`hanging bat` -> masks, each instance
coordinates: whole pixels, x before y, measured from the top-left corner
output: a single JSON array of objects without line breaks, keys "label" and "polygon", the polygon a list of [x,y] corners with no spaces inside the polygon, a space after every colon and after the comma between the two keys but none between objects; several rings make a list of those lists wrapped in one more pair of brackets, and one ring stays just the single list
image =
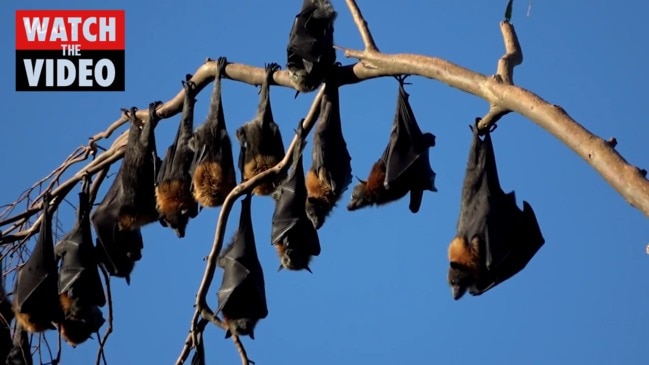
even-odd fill
[{"label": "hanging bat", "polygon": [[141,251],[143,248],[143,241],[140,229],[128,230],[120,230],[117,222],[123,196],[122,184],[121,174],[125,173],[120,169],[102,201],[97,207],[91,217],[91,220],[95,230],[96,236],[96,255],[97,261],[105,267],[108,273],[112,276],[125,278],[127,284],[130,284],[130,277],[136,261],[140,260],[142,256]]},{"label": "hanging bat", "polygon": [[[7,296],[4,286],[0,281],[0,364],[4,364],[9,352],[13,345],[11,334],[11,323],[14,317],[11,302]],[[4,272],[1,268],[1,262],[0,265],[0,271]]]},{"label": "hanging bat", "polygon": [[225,56],[217,59],[217,69],[207,119],[204,124],[197,128],[193,135],[190,145],[195,152],[194,159],[191,167],[193,196],[198,203],[205,207],[216,207],[222,205],[226,197],[236,185],[232,147],[231,141],[226,127],[223,106],[221,98],[221,81],[224,75],[227,62]]},{"label": "hanging bat", "polygon": [[51,219],[53,212],[49,207],[51,196],[46,192],[43,196],[43,210],[39,236],[32,252],[29,258],[18,272],[14,297],[13,309],[17,322],[26,330],[30,332],[43,332],[49,329],[54,329],[52,322],[60,322],[61,312],[58,299],[58,278],[53,246],[52,225]]},{"label": "hanging bat", "polygon": [[399,90],[397,100],[397,107],[390,139],[380,159],[373,165],[368,178],[364,181],[359,179],[359,184],[353,189],[351,200],[348,206],[348,210],[352,211],[373,205],[383,205],[400,199],[410,192],[410,199],[409,208],[412,213],[417,213],[420,208],[424,191],[436,192],[435,183],[435,172],[431,169],[429,159],[429,149],[435,145],[435,136],[431,133],[422,133],[416,120],[408,100],[409,95],[405,91],[403,87],[405,76],[399,79]]},{"label": "hanging bat", "polygon": [[515,191],[505,194],[500,185],[490,132],[484,132],[484,140],[480,139],[477,125],[481,118],[477,118],[475,127],[471,128],[473,135],[462,191],[461,209],[457,225],[457,234],[450,244],[448,251],[450,265],[448,273],[448,282],[452,289],[453,298],[458,301],[467,291],[472,295],[480,295],[516,274],[523,269],[545,242],[532,207],[524,200],[522,212],[516,205]]},{"label": "hanging bat", "polygon": [[6,365],[33,365],[33,360],[31,352],[31,348],[27,334],[27,333],[19,324],[16,328],[14,335],[13,346],[9,352],[8,356],[6,358]]},{"label": "hanging bat", "polygon": [[217,264],[224,269],[221,286],[218,292],[218,307],[228,328],[226,332],[226,339],[232,335],[247,335],[254,339],[254,329],[257,322],[268,315],[263,271],[257,255],[251,215],[251,202],[252,198],[249,193],[242,201],[239,227],[231,243],[224,251]]},{"label": "hanging bat", "polygon": [[159,216],[156,206],[155,186],[156,180],[156,166],[159,162],[157,154],[154,130],[160,118],[155,109],[163,103],[159,101],[149,104],[149,118],[140,131],[139,122],[136,115],[137,108],[133,107],[129,110],[122,110],[129,119],[131,124],[126,147],[122,164],[120,168],[122,194],[119,204],[118,224],[120,230],[133,230],[158,220]]},{"label": "hanging bat", "polygon": [[334,22],[337,15],[330,0],[304,0],[301,11],[296,16],[291,29],[287,49],[287,66],[289,73],[289,79],[293,87],[299,92],[309,92],[315,90],[321,83],[326,75],[331,71],[336,59],[336,53],[333,45]]},{"label": "hanging bat", "polygon": [[306,214],[317,230],[324,224],[325,220],[342,196],[342,192],[346,191],[352,180],[351,167],[351,160],[342,131],[339,107],[338,85],[328,80],[325,86],[325,91],[321,102],[319,120],[314,136],[314,145],[312,153],[312,164],[306,176],[307,199],[306,204]]},{"label": "hanging bat", "polygon": [[90,179],[85,177],[79,197],[79,205],[76,225],[54,246],[55,254],[61,258],[61,268],[59,278],[59,299],[63,313],[63,319],[60,324],[60,331],[62,336],[70,345],[75,346],[85,341],[102,326],[105,321],[99,308],[107,304],[97,266],[96,252],[93,244],[90,224],[89,183]]},{"label": "hanging bat", "polygon": [[[254,119],[246,123],[236,130],[236,135],[241,147],[239,158],[239,167],[242,172],[242,178],[244,182],[258,174],[274,166],[284,158],[284,146],[278,125],[274,122],[269,95],[270,84],[273,73],[279,69],[278,64],[272,63],[265,66],[266,77],[261,87],[259,104],[257,114]],[[286,175],[282,174],[277,178],[257,186],[252,192],[256,195],[271,195],[276,188]]]},{"label": "hanging bat", "polygon": [[161,226],[173,228],[179,238],[183,238],[189,219],[198,216],[198,205],[193,196],[191,190],[192,178],[190,172],[191,165],[194,158],[194,152],[190,149],[189,142],[193,132],[193,122],[195,99],[197,91],[195,82],[189,80],[192,76],[187,74],[188,78],[183,84],[185,93],[181,119],[178,130],[173,143],[168,148],[159,170],[155,189],[156,207],[160,215]]},{"label": "hanging bat", "polygon": [[305,269],[310,272],[309,263],[312,257],[320,254],[321,249],[318,235],[314,226],[307,216],[305,209],[307,194],[302,163],[302,151],[303,147],[301,136],[303,132],[302,121],[300,121],[297,130],[298,141],[293,158],[292,173],[279,187],[272,197],[277,201],[272,219],[271,241],[277,251],[281,263],[279,269],[285,268],[291,270],[301,270]]}]

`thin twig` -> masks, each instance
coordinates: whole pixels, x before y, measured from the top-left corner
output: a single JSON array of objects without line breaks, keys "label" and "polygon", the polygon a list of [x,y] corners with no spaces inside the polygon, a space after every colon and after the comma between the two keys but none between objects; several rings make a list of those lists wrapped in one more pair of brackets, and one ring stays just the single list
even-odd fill
[{"label": "thin twig", "polygon": [[367,21],[364,18],[355,0],[346,0],[347,5],[360,34],[365,48],[365,52],[379,52],[375,42],[369,29]]},{"label": "thin twig", "polygon": [[102,357],[104,358],[104,362],[106,362],[104,354],[104,351],[107,339],[113,330],[113,313],[112,296],[110,284],[110,278],[108,273],[102,265],[98,265],[99,268],[103,276],[106,289],[106,295],[108,310],[107,326],[103,337],[100,342],[96,360],[96,365],[100,365]]}]

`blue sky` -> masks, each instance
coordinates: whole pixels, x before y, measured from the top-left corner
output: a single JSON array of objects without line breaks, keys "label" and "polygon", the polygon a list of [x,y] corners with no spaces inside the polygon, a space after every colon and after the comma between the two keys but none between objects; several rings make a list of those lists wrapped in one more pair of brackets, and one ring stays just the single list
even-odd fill
[{"label": "blue sky", "polygon": [[[649,296],[645,282],[649,274],[649,223],[643,214],[629,205],[587,164],[541,128],[517,114],[504,117],[493,136],[501,182],[505,191],[515,190],[519,205],[526,199],[534,208],[547,243],[521,273],[484,295],[454,302],[445,280],[447,267],[446,248],[455,231],[461,187],[471,135],[467,125],[487,111],[487,102],[434,81],[413,76],[407,90],[420,127],[437,135],[437,144],[429,153],[439,192],[426,194],[419,214],[409,213],[405,199],[385,207],[346,212],[350,191],[319,232],[323,253],[312,262],[313,273],[276,271],[278,260],[270,242],[271,198],[253,199],[253,219],[260,258],[265,271],[269,316],[257,325],[256,340],[243,339],[251,358],[259,364],[415,363],[496,364],[641,364],[646,357]],[[126,91],[110,93],[18,93],[14,91],[14,10],[52,8],[51,1],[4,2],[0,14],[1,73],[0,98],[5,116],[0,133],[0,146],[5,174],[0,183],[0,203],[7,203],[62,162],[71,151],[117,118],[121,107],[145,107],[151,100],[167,100],[177,93],[185,73],[193,73],[206,57],[227,56],[230,61],[261,66],[268,61],[285,65],[285,48],[292,20],[302,2],[228,1],[152,2],[101,1],[92,8],[126,9]],[[570,115],[599,136],[618,138],[617,148],[630,163],[649,169],[648,126],[645,107],[649,74],[646,67],[649,5],[642,1],[626,1],[623,6],[602,0],[588,2],[534,1],[530,17],[526,17],[527,0],[514,3],[513,21],[524,51],[524,63],[515,69],[515,83],[566,109]],[[211,244],[219,209],[209,209],[190,223],[184,240],[156,224],[144,228],[145,255],[135,268],[130,287],[122,280],[112,280],[116,330],[106,345],[110,364],[168,364],[175,361],[187,333],[195,294]],[[388,1],[359,2],[381,51],[416,53],[437,56],[485,74],[493,73],[504,48],[498,26],[506,1],[401,1],[398,10]],[[387,77],[340,89],[343,126],[355,174],[364,179],[387,142],[396,102],[397,82]],[[225,80],[223,95],[227,127],[231,131],[253,117],[258,99],[255,87]],[[307,113],[313,94],[294,99],[291,89],[272,88],[273,112],[287,142],[297,121]],[[205,336],[208,364],[239,363],[237,351],[221,330],[209,327]],[[343,0],[333,0],[339,13],[335,30],[336,44],[346,47],[363,47]],[[63,364],[94,364],[97,342],[90,341],[73,350],[64,344]],[[180,117],[165,120],[156,130],[159,155],[171,143]],[[198,96],[196,126],[206,115],[209,96],[205,91]],[[58,214],[66,230],[73,224],[73,209],[65,205]],[[90,8],[85,1],[62,0],[56,6],[72,9]],[[239,206],[237,202],[225,236],[229,238],[237,225]],[[207,299],[216,307],[217,275]],[[354,62],[337,53],[343,64]],[[68,197],[76,204],[76,191]]]}]

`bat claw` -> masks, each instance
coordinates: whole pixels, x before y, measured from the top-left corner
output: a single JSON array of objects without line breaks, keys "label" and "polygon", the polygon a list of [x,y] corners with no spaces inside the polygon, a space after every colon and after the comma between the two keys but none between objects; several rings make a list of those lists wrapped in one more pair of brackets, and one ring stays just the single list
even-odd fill
[{"label": "bat claw", "polygon": [[405,75],[400,75],[394,76],[402,86],[405,85],[410,85],[413,83],[406,83],[405,80],[410,76],[412,76],[409,74],[403,74]]},{"label": "bat claw", "polygon": [[226,57],[219,57],[217,60],[217,77],[222,78],[225,74],[225,67],[227,66],[228,62]]}]

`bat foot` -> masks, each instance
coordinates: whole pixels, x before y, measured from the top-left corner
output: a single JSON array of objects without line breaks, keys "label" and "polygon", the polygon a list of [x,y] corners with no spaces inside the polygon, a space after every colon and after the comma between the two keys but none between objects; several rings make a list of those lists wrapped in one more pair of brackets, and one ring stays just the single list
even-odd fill
[{"label": "bat foot", "polygon": [[222,56],[217,59],[217,71],[216,76],[220,78],[222,78],[225,74],[225,69],[228,63],[227,58]]}]

